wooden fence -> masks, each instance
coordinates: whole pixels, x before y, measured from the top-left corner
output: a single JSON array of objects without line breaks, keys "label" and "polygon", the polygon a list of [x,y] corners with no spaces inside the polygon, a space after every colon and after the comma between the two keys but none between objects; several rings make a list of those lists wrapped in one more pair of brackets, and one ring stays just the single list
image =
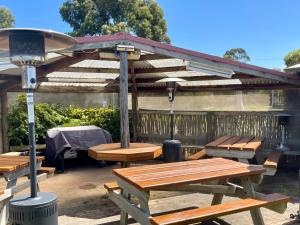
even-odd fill
[{"label": "wooden fence", "polygon": [[[181,141],[183,145],[192,146],[201,146],[218,137],[226,135],[248,136],[263,137],[265,138],[263,148],[268,149],[274,148],[280,142],[280,128],[278,124],[277,119],[274,115],[280,112],[176,112],[174,117],[175,125],[175,138]],[[145,142],[161,143],[169,137],[169,116],[167,111],[139,111],[138,117],[137,140]]]}]

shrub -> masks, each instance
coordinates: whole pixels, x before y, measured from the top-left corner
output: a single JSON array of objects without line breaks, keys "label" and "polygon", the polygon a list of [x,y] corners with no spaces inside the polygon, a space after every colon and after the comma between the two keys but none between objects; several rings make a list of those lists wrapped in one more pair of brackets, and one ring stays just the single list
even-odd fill
[{"label": "shrub", "polygon": [[[119,141],[120,133],[120,121],[119,110],[108,107],[109,108],[86,108],[68,107],[65,112],[65,116],[72,119],[72,122],[78,125],[94,125],[102,128],[110,132],[114,141]],[[68,126],[71,124],[67,123],[62,126]]]},{"label": "shrub", "polygon": [[[8,119],[9,129],[8,134],[10,145],[15,145],[28,144],[28,121],[27,112],[26,95],[18,95],[16,105],[10,106],[9,110]],[[35,125],[36,133],[36,143],[45,143],[46,131],[51,128],[58,126],[66,122],[68,119],[61,114],[62,111],[59,106],[45,103],[35,104],[35,117],[36,127]]]},{"label": "shrub", "polygon": [[[67,107],[63,107],[53,104],[39,103],[35,105],[36,141],[40,144],[45,143],[46,133],[47,130],[52,128],[61,126],[65,127],[69,126],[90,125],[94,125],[103,128],[110,132],[114,141],[119,141],[120,133],[120,123],[119,110],[111,108],[91,108]],[[20,94],[17,98],[17,103],[9,107],[9,113],[8,117],[9,129],[8,133],[10,145],[27,145],[28,143],[27,111],[26,96]]]}]

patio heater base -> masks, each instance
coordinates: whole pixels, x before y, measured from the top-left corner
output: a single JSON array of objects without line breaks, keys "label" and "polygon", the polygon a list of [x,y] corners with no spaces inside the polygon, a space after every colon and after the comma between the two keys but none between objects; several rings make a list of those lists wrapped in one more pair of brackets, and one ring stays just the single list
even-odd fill
[{"label": "patio heater base", "polygon": [[58,216],[57,203],[57,199],[56,195],[52,193],[38,192],[37,197],[33,198],[28,195],[24,195],[16,197],[10,200],[9,207],[9,224],[12,225],[58,225]]},{"label": "patio heater base", "polygon": [[163,143],[163,150],[164,162],[168,163],[173,162],[178,162],[182,161],[181,158],[181,142],[178,140],[165,140]]}]

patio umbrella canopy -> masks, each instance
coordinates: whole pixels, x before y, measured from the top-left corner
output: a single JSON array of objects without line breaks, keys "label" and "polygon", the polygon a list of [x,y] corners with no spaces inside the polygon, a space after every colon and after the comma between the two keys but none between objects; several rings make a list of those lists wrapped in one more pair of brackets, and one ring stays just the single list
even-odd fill
[{"label": "patio umbrella canopy", "polygon": [[[33,91],[36,87],[36,66],[39,66],[43,64],[45,60],[45,54],[50,51],[57,51],[72,47],[76,42],[74,39],[66,35],[46,30],[32,29],[2,29],[0,32],[0,50],[9,53],[11,63],[12,63],[22,68],[22,87],[27,93],[28,122],[30,155],[30,172],[31,194],[12,199],[10,202],[10,222],[13,224],[32,225],[36,224],[43,225],[50,224],[54,225],[57,224],[57,216],[56,196],[51,193],[37,193],[36,154],[35,132],[34,109],[34,104]],[[36,215],[45,215],[33,218],[32,218],[32,212]]]}]

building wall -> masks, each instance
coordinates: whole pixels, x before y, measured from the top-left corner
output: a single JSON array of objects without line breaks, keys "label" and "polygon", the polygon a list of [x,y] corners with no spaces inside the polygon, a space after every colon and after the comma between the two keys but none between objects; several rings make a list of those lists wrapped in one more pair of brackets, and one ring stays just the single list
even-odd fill
[{"label": "building wall", "polygon": [[[173,104],[174,109],[180,111],[265,111],[282,110],[284,109],[285,99],[284,100],[285,91],[279,90],[260,90],[256,91],[228,91],[206,92],[195,92],[175,93],[175,100]],[[156,110],[169,110],[169,105],[167,91],[159,93],[139,93],[139,109]]]}]

